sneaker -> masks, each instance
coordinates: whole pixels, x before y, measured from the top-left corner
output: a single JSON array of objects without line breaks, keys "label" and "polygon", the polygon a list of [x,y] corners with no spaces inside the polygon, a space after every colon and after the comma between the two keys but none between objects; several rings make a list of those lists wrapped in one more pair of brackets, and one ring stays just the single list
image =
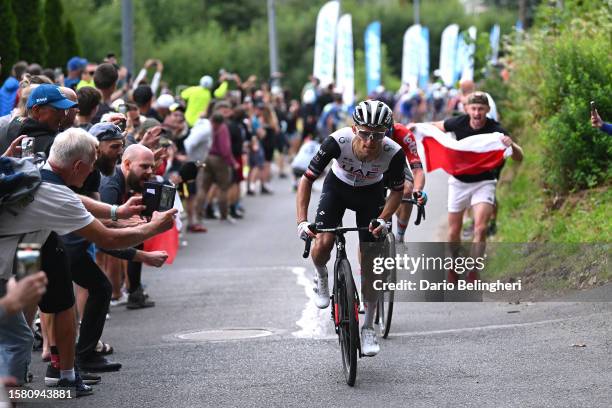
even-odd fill
[{"label": "sneaker", "polygon": [[117,299],[111,299],[110,304],[111,307],[121,306],[127,304],[128,300],[128,296],[126,293],[122,292],[121,296]]},{"label": "sneaker", "polygon": [[272,195],[273,193],[273,191],[262,185],[261,190],[261,194],[266,195]]},{"label": "sneaker", "polygon": [[230,212],[230,216],[235,219],[243,219],[244,217],[241,213],[240,214],[236,208],[231,208],[229,214]]},{"label": "sneaker", "polygon": [[214,209],[213,206],[210,205],[206,207],[205,214],[205,218],[208,219],[216,219],[220,218],[216,215],[216,213]]},{"label": "sneaker", "polygon": [[155,302],[148,300],[147,296],[145,296],[143,289],[139,288],[134,292],[128,295],[128,300],[126,305],[127,309],[132,309],[130,310],[137,309],[146,308],[155,306]]},{"label": "sneaker", "polygon": [[257,194],[252,190],[248,189],[247,191],[247,195],[250,196],[254,196]]},{"label": "sneaker", "polygon": [[396,243],[403,243],[404,239],[404,234],[402,234],[396,233],[395,235],[395,239]]},{"label": "sneaker", "polygon": [[67,379],[60,379],[57,384],[57,388],[73,388],[77,397],[85,396],[93,394],[93,389],[88,385],[86,385],[78,372],[75,372],[75,381],[70,381]]},{"label": "sneaker", "polygon": [[90,356],[85,359],[77,359],[77,366],[81,369],[85,371],[94,372],[112,372],[117,371],[121,369],[122,365],[121,363],[112,362],[107,359],[100,353],[93,352]]},{"label": "sneaker", "polygon": [[231,216],[228,216],[228,217],[220,219],[221,224],[230,224],[232,225],[237,223],[236,219]]},{"label": "sneaker", "polygon": [[361,332],[361,349],[362,353],[366,356],[375,356],[380,350],[375,330],[371,328],[362,327]]},{"label": "sneaker", "polygon": [[312,289],[315,293],[314,301],[316,306],[320,309],[324,309],[327,308],[330,302],[330,297],[329,293],[328,280],[327,276],[321,277],[315,272],[314,283],[315,287]]},{"label": "sneaker", "polygon": [[[60,369],[56,368],[49,364],[47,367],[47,369],[44,382],[47,387],[56,387],[60,379]],[[81,378],[84,384],[89,385],[93,385],[97,384],[101,382],[101,377],[97,375],[85,373],[80,373]]]}]

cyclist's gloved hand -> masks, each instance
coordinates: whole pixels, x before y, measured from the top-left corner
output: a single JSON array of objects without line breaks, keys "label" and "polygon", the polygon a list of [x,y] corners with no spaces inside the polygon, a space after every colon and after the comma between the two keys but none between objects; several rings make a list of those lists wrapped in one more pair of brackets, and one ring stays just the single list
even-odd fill
[{"label": "cyclist's gloved hand", "polygon": [[427,194],[423,191],[415,191],[413,194],[415,200],[417,200],[418,204],[423,205],[425,205],[427,202],[428,198]]},{"label": "cyclist's gloved hand", "polygon": [[387,222],[383,219],[378,218],[380,219],[371,220],[369,227],[369,231],[374,235],[374,237],[378,238],[387,234]]},{"label": "cyclist's gloved hand", "polygon": [[309,225],[311,224],[307,221],[303,221],[298,225],[297,229],[298,233],[298,237],[303,240],[305,240],[310,237],[311,238],[312,238],[316,235],[310,230]]}]

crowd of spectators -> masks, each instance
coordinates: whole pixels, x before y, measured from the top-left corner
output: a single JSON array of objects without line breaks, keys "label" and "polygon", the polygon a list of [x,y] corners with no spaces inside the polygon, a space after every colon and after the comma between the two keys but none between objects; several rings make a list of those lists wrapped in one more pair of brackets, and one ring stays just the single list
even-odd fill
[{"label": "crowd of spectators", "polygon": [[[156,306],[142,282],[142,265],[161,267],[175,256],[180,242],[187,243],[190,233],[206,233],[210,220],[230,225],[246,216],[242,197],[274,194],[271,184],[272,177],[288,178],[291,166],[295,177],[301,176],[300,165],[313,156],[317,138],[333,132],[348,116],[332,87],[319,88],[315,78],[310,94],[291,97],[290,93],[252,75],[244,81],[236,74],[220,71],[217,79],[205,74],[197,84],[173,93],[162,80],[163,63],[150,59],[133,79],[111,53],[99,64],[74,56],[67,63],[65,72],[18,61],[0,89],[0,152],[19,161],[22,154],[40,171],[40,183],[30,203],[0,213],[0,341],[0,379],[6,386],[21,386],[40,373],[29,372],[33,345],[48,364],[44,377],[46,386],[73,388],[78,396],[90,394],[101,377],[95,373],[117,371],[122,364],[110,360],[115,348],[101,339],[111,308],[124,306],[131,310]],[[175,208],[143,217],[145,183],[153,181],[176,187]],[[15,257],[19,243],[40,244],[40,273],[17,282],[12,277],[18,263]],[[31,144],[31,152],[22,147],[24,140]]]}]

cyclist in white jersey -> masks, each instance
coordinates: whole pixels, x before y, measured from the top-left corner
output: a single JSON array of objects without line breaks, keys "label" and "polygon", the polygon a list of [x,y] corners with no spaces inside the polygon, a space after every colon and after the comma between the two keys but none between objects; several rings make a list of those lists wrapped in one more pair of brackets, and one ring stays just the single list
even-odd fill
[{"label": "cyclist in white jersey", "polygon": [[[401,203],[406,163],[405,156],[400,146],[388,137],[390,127],[393,122],[391,109],[381,101],[367,100],[357,106],[353,115],[354,126],[337,130],[324,140],[318,152],[311,161],[308,169],[300,181],[297,194],[297,212],[298,234],[300,238],[314,237],[314,233],[308,228],[309,223],[307,219],[312,184],[333,159],[332,168],[324,180],[323,189],[316,214],[315,223],[318,228],[334,228],[341,224],[344,212],[347,208],[355,211],[357,227],[369,227],[369,232],[359,232],[359,238],[361,243],[374,241],[386,232],[387,224]],[[334,233],[321,233],[316,235],[311,254],[316,271],[315,276],[315,302],[318,308],[326,308],[330,302],[327,265],[334,242]],[[363,354],[372,356],[378,353],[379,347],[373,324],[377,301],[366,300],[366,312],[361,334]],[[385,201],[385,187],[390,188],[390,193]],[[377,220],[380,225],[375,228],[371,222]]]}]

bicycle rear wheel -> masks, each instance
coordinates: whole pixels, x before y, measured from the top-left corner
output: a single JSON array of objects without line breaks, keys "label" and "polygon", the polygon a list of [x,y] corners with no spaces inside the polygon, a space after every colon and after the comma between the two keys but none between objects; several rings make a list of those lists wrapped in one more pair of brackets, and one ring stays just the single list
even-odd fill
[{"label": "bicycle rear wheel", "polygon": [[[394,291],[390,290],[385,290],[384,292],[380,293],[377,304],[375,320],[379,326],[382,337],[386,339],[388,336],[390,330],[393,312],[394,298]],[[384,251],[383,256],[391,258],[395,258],[396,252],[394,235],[390,233],[386,235],[384,243]],[[395,265],[388,273],[386,282],[391,283],[395,283],[397,278]]]},{"label": "bicycle rear wheel", "polygon": [[339,323],[338,332],[339,339],[342,355],[343,369],[346,381],[349,386],[353,386],[355,382],[357,370],[357,356],[359,344],[358,321],[358,300],[356,295],[352,278],[350,265],[347,259],[342,259],[338,265],[338,283],[336,286],[334,295],[335,299],[335,306],[338,310]]}]

